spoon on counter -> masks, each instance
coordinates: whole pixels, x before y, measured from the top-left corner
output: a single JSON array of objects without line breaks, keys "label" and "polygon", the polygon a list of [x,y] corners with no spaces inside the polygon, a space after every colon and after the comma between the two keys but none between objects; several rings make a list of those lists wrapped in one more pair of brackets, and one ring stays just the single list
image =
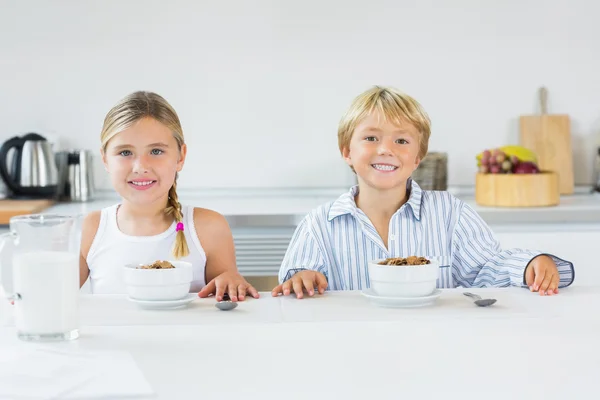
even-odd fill
[{"label": "spoon on counter", "polygon": [[222,300],[216,303],[215,306],[219,309],[223,311],[228,311],[233,309],[237,307],[239,305],[235,302],[232,302],[228,294],[226,293],[225,293]]},{"label": "spoon on counter", "polygon": [[490,306],[494,304],[498,300],[489,298],[488,299],[484,299],[480,296],[472,293],[466,292],[462,293],[468,297],[474,299],[474,302],[477,306],[484,307]]}]

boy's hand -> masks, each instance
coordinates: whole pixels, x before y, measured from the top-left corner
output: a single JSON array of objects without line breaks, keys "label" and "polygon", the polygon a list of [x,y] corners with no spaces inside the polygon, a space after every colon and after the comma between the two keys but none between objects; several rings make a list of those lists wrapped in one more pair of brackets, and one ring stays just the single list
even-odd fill
[{"label": "boy's hand", "polygon": [[282,293],[286,296],[290,294],[292,289],[295,293],[297,298],[299,299],[303,298],[304,288],[309,296],[313,296],[315,287],[318,289],[319,294],[323,294],[328,285],[326,277],[321,272],[305,270],[306,271],[301,271],[293,275],[290,279],[272,289],[272,296],[275,297]]},{"label": "boy's hand", "polygon": [[225,272],[216,277],[200,290],[198,296],[202,298],[208,297],[210,294],[215,293],[216,301],[222,301],[224,293],[227,293],[232,302],[243,301],[247,293],[256,298],[260,297],[257,290],[251,285],[237,272]]},{"label": "boy's hand", "polygon": [[558,294],[558,287],[560,279],[560,275],[556,265],[551,257],[545,255],[541,255],[534,258],[527,267],[525,271],[525,280],[531,291],[535,292],[537,291],[541,295],[551,295]]}]

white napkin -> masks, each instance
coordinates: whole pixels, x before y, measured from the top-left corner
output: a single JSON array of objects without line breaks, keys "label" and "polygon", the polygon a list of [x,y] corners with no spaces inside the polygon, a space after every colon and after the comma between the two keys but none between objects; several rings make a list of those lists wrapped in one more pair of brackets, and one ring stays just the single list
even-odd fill
[{"label": "white napkin", "polygon": [[19,346],[13,349],[3,348],[0,354],[0,399],[89,399],[146,397],[152,395],[153,391],[129,353],[116,351],[66,351],[42,347],[28,348]]},{"label": "white napkin", "polygon": [[146,398],[154,394],[153,390],[138,367],[134,359],[129,353],[120,351],[104,351],[100,352],[95,352],[92,359],[86,361],[95,363],[98,374],[94,378],[75,389],[64,394],[61,398],[68,399],[94,399],[137,398]]}]

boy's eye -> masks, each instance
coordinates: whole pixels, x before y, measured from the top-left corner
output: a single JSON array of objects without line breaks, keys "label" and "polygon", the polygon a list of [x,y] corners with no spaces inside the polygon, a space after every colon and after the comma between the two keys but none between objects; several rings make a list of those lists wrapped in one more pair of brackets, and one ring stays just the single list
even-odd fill
[{"label": "boy's eye", "polygon": [[396,140],[396,143],[403,144],[409,144],[407,143],[409,142],[404,139],[400,139]]},{"label": "boy's eye", "polygon": [[372,142],[377,140],[376,137],[372,136],[369,136],[365,138],[366,141],[370,141]]},{"label": "boy's eye", "polygon": [[151,152],[152,155],[159,155],[163,153],[163,150],[159,149],[153,149]]},{"label": "boy's eye", "polygon": [[128,156],[132,154],[130,150],[124,150],[120,152],[119,155],[124,156]]}]

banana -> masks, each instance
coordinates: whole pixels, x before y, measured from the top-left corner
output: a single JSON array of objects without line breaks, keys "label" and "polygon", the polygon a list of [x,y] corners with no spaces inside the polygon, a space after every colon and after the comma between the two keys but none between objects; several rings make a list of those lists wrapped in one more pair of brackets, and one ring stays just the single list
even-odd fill
[{"label": "banana", "polygon": [[[520,162],[530,162],[537,163],[537,155],[532,151],[522,146],[516,145],[508,145],[497,148],[505,153],[508,157],[515,156],[519,159]],[[483,156],[483,151],[476,156],[476,158],[479,166],[481,164],[481,160]]]},{"label": "banana", "polygon": [[501,147],[499,149],[509,156],[515,156],[522,162],[530,162],[537,163],[537,155],[531,150],[522,146],[514,145],[509,145]]}]

